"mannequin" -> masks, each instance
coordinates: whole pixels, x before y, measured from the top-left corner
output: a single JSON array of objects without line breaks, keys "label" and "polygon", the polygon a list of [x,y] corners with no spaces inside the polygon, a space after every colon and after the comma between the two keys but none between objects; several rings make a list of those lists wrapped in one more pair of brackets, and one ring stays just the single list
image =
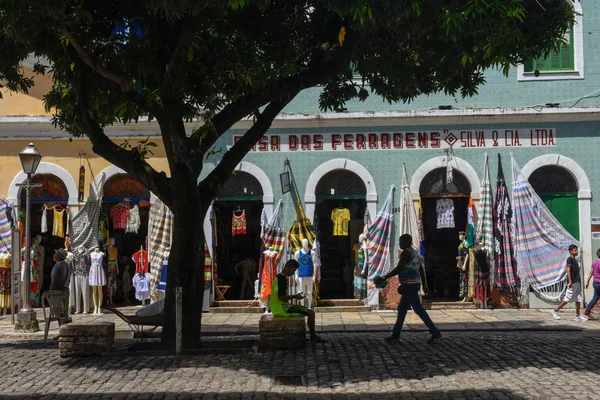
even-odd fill
[{"label": "mannequin", "polygon": [[[75,314],[81,313],[88,314],[89,310],[89,276],[91,264],[90,254],[83,246],[79,246],[73,253],[73,278],[74,284]],[[83,310],[81,307],[81,300],[83,297]]]},{"label": "mannequin", "polygon": [[457,263],[457,267],[460,271],[460,283],[459,296],[463,298],[463,302],[471,302],[473,297],[469,297],[469,278],[468,280],[469,272],[469,248],[467,247],[466,238],[465,232],[459,232],[459,237],[460,243],[458,249],[458,256],[456,257]]},{"label": "mannequin", "polygon": [[10,254],[7,250],[3,250],[0,254],[0,315],[5,315],[10,308],[11,282],[11,268],[10,270],[11,262],[11,258]]},{"label": "mannequin", "polygon": [[132,288],[132,278],[130,272],[130,267],[129,265],[125,265],[125,267],[122,278],[122,287],[125,304],[129,304],[129,298],[130,300],[129,294]]},{"label": "mannequin", "polygon": [[89,276],[89,285],[92,289],[92,296],[94,307],[94,314],[101,314],[101,307],[103,298],[102,287],[106,285],[106,278],[102,264],[104,253],[100,252],[98,247],[95,247],[90,255],[91,265]]},{"label": "mannequin", "polygon": [[368,262],[367,251],[366,238],[364,234],[359,234],[359,247],[357,251],[357,262],[354,273],[354,297],[357,299],[362,300],[367,297],[367,281],[366,277],[368,270]]},{"label": "mannequin", "polygon": [[[252,277],[256,275],[257,267],[255,262],[248,255],[244,260],[240,261],[234,268],[235,273],[242,279],[240,293],[240,299],[244,299],[246,287],[253,288]],[[242,270],[240,274],[240,266]]]},{"label": "mannequin", "polygon": [[42,247],[40,244],[41,238],[42,237],[38,235],[32,238],[31,253],[31,259],[32,269],[31,282],[36,284],[32,285],[30,289],[31,299],[31,303],[36,306],[40,304],[40,298],[42,289],[43,281],[43,271],[42,267],[43,263],[42,253],[40,249]]},{"label": "mannequin", "polygon": [[118,263],[118,250],[115,246],[115,239],[110,237],[109,242],[109,246],[107,247],[108,269],[108,291],[109,297],[108,302],[109,306],[114,304],[112,299],[114,291],[113,287],[116,283],[116,279],[119,272]]},{"label": "mannequin", "polygon": [[38,281],[40,282],[40,286],[44,283],[44,272],[45,250],[42,244],[42,236],[38,234],[32,241],[32,243],[36,251],[39,251],[38,270]]},{"label": "mannequin", "polygon": [[295,253],[295,258],[299,263],[299,267],[296,271],[296,276],[299,280],[300,284],[300,292],[304,293],[305,297],[302,301],[304,306],[308,308],[312,308],[312,302],[313,284],[314,284],[316,268],[314,268],[313,260],[315,260],[315,252],[309,248],[309,244],[307,239],[302,239],[302,248]]},{"label": "mannequin", "polygon": [[[36,254],[39,255],[39,253],[32,246],[30,257],[30,298],[28,299],[22,298],[23,304],[30,304],[35,307],[38,304],[34,301],[38,295],[38,285],[37,276],[38,278],[37,269],[38,262],[36,259]],[[25,265],[25,247],[21,251],[21,292],[23,297],[25,293],[24,288],[24,275],[26,266]]]}]

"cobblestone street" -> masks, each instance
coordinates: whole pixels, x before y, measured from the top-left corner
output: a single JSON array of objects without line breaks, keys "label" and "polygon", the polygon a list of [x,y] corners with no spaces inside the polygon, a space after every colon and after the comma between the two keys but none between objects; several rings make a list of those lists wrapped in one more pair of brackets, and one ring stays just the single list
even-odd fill
[{"label": "cobblestone street", "polygon": [[329,341],[324,344],[307,343],[306,349],[294,351],[262,351],[242,350],[236,353],[176,356],[130,355],[122,352],[99,358],[59,359],[56,341],[44,344],[39,341],[0,342],[0,374],[2,378],[0,398],[7,399],[27,398],[38,399],[111,399],[130,398],[139,399],[212,398],[216,399],[309,398],[394,399],[405,398],[428,399],[528,399],[532,398],[595,399],[600,397],[597,367],[597,353],[591,349],[599,333],[590,330],[575,332],[446,332],[441,342],[429,346],[425,342],[429,335],[422,332],[404,332],[400,344],[390,345],[383,340],[385,333],[335,333],[323,334]]}]

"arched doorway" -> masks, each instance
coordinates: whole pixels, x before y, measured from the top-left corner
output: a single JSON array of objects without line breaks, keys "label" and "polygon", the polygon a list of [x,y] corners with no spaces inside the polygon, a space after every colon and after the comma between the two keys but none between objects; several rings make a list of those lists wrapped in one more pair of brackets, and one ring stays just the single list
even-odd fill
[{"label": "arched doorway", "polygon": [[[31,296],[37,306],[41,293],[49,289],[51,270],[53,266],[53,259],[54,249],[65,247],[65,238],[68,219],[68,207],[69,195],[66,185],[58,176],[48,173],[43,174],[37,174],[32,177],[32,183],[42,185],[31,190],[31,226],[32,242],[38,234],[42,239],[38,248],[39,252],[38,269],[32,278],[32,282],[36,281],[38,286],[32,285]],[[22,189],[19,194],[19,220],[25,223],[26,191]],[[44,220],[45,229],[41,228]]]},{"label": "arched doorway", "polygon": [[579,220],[578,189],[576,180],[568,170],[560,166],[552,165],[546,165],[534,170],[528,179],[533,188],[554,216],[561,224],[574,238],[579,239]]},{"label": "arched doorway", "polygon": [[428,172],[421,181],[419,191],[421,199],[425,254],[425,271],[429,290],[428,297],[432,300],[440,300],[453,301],[458,300],[459,288],[459,271],[456,266],[459,242],[458,233],[465,230],[467,223],[467,208],[471,190],[471,186],[466,176],[456,169],[453,169],[452,183],[447,183],[446,176],[446,168],[440,167]]},{"label": "arched doorway", "polygon": [[[135,300],[131,295],[129,299],[123,299],[122,285],[117,284],[122,281],[123,273],[128,265],[131,277],[135,270],[135,265],[131,256],[142,248],[147,251],[146,241],[148,233],[148,228],[150,191],[142,184],[125,173],[114,173],[104,183],[102,189],[102,212],[100,216],[100,228],[104,227],[102,241],[103,252],[107,255],[106,249],[110,244],[110,239],[114,239],[114,245],[118,251],[117,256],[118,274],[108,276],[116,278],[117,290],[113,293],[112,302],[119,302],[125,300],[130,301]],[[127,216],[127,221],[140,221],[137,230],[129,229],[118,220],[123,213]]]},{"label": "arched doorway", "polygon": [[[245,290],[242,297],[241,289],[242,277],[237,272],[243,273],[242,269],[235,270],[235,266],[241,261],[248,257],[255,261],[257,265],[260,258],[261,242],[260,234],[261,230],[260,222],[263,205],[263,189],[258,179],[248,172],[237,170],[232,174],[218,193],[213,206],[213,210],[216,221],[216,242],[214,258],[219,285],[231,286],[225,294],[225,299],[229,300],[246,299],[252,299],[254,294],[253,285]],[[245,216],[246,233],[239,230],[232,231],[233,220],[243,221]],[[256,279],[256,274],[253,275],[252,282]]]},{"label": "arched doorway", "polygon": [[[326,173],[321,177],[316,186],[315,193],[316,197],[315,214],[318,225],[318,236],[321,247],[321,269],[320,298],[329,299],[353,298],[353,270],[356,262],[353,247],[358,241],[358,235],[364,231],[364,217],[367,206],[367,189],[361,177],[352,171],[344,169],[337,169]],[[348,218],[347,225],[347,232],[334,232],[334,218],[344,218],[344,214]]]}]

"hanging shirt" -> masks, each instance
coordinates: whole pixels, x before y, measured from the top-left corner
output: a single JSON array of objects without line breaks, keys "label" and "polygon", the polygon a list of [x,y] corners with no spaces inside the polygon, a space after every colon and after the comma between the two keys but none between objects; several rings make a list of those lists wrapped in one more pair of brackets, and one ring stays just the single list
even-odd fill
[{"label": "hanging shirt", "polygon": [[53,224],[53,228],[52,235],[57,237],[64,238],[63,216],[65,210],[64,209],[60,211],[54,209]]},{"label": "hanging shirt", "polygon": [[299,261],[298,276],[300,278],[313,278],[313,263],[311,251],[309,249],[308,253],[304,253],[303,250],[299,250],[299,256],[298,263]]},{"label": "hanging shirt", "polygon": [[144,273],[148,272],[148,252],[140,250],[132,255],[132,258],[136,265],[136,273],[138,274],[143,272]]},{"label": "hanging shirt", "polygon": [[136,274],[133,279],[133,285],[135,289],[135,295],[136,299],[141,300],[146,300],[150,298],[150,274]]},{"label": "hanging shirt", "polygon": [[331,219],[333,223],[333,236],[348,236],[348,224],[350,220],[350,213],[349,209],[345,208],[336,208],[332,210]]},{"label": "hanging shirt", "polygon": [[451,228],[455,228],[454,213],[454,204],[453,200],[449,199],[440,199],[436,201],[437,224],[437,229]]},{"label": "hanging shirt", "polygon": [[233,211],[232,222],[232,237],[236,235],[246,234],[247,232],[246,217],[245,210],[242,210],[242,214],[238,216]]},{"label": "hanging shirt", "polygon": [[45,233],[48,231],[47,222],[47,211],[46,207],[43,207],[41,223],[41,230],[40,228],[41,233]]},{"label": "hanging shirt", "polygon": [[129,210],[126,229],[126,233],[138,233],[139,228],[141,223],[140,221],[139,208],[136,204],[134,207]]},{"label": "hanging shirt", "polygon": [[129,215],[129,209],[125,206],[119,203],[119,205],[112,207],[110,211],[110,214],[113,221],[113,229],[123,229],[123,230],[127,228],[127,223]]}]

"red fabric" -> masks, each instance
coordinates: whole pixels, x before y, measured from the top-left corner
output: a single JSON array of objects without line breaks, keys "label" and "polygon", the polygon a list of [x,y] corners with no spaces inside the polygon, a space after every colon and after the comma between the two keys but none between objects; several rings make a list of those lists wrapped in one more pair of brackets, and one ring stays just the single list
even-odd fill
[{"label": "red fabric", "polygon": [[148,252],[140,250],[132,255],[132,258],[136,265],[136,273],[147,273],[148,271]]},{"label": "red fabric", "polygon": [[129,214],[129,210],[126,206],[122,205],[118,205],[113,207],[110,211],[111,217],[113,221],[113,229],[126,229],[127,225],[127,221]]}]

